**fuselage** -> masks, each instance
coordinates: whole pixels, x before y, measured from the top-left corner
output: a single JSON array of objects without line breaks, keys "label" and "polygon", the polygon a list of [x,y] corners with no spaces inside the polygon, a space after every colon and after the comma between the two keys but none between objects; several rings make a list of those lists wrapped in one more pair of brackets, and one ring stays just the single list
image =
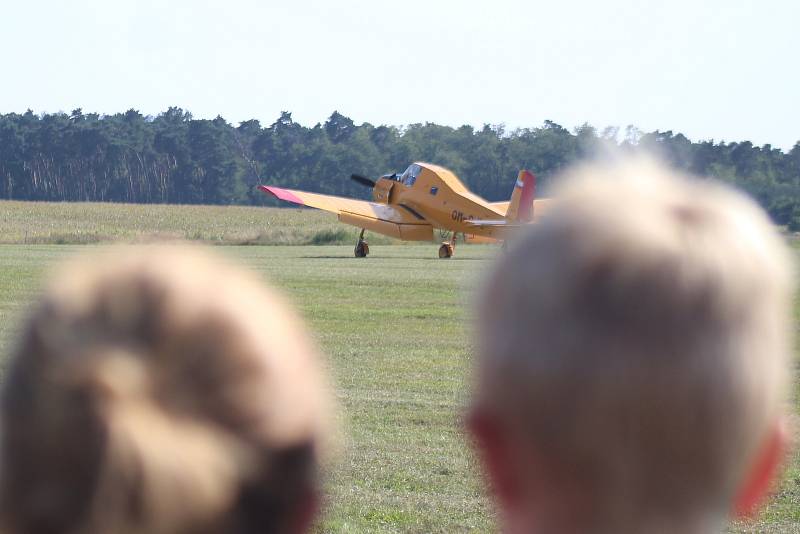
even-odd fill
[{"label": "fuselage", "polygon": [[488,202],[472,192],[448,169],[432,164],[418,162],[412,164],[400,175],[386,175],[375,181],[356,175],[351,175],[355,181],[372,187],[373,202],[265,185],[258,186],[261,190],[282,200],[335,213],[340,221],[362,229],[371,231],[408,241],[430,241],[434,239],[434,229],[452,232],[451,248],[459,233],[469,242],[483,242],[507,239],[522,226],[535,221],[550,201],[546,199],[535,200],[535,176],[528,170],[520,170],[508,201],[500,202]]},{"label": "fuselage", "polygon": [[503,220],[505,215],[486,201],[473,193],[448,169],[428,163],[414,163],[400,176],[379,178],[373,190],[373,201],[388,204],[408,212],[422,220],[428,221],[432,226],[454,232],[494,239],[502,239],[504,230],[498,228],[478,228],[469,225],[468,220]]}]

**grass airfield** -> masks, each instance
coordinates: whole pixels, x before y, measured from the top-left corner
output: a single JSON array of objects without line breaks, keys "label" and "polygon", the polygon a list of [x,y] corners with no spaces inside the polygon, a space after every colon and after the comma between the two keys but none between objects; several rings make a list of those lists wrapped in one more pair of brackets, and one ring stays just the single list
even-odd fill
[{"label": "grass airfield", "polygon": [[[332,374],[344,429],[342,450],[329,477],[329,495],[319,530],[327,532],[444,532],[492,530],[493,514],[484,496],[475,462],[463,435],[460,420],[467,397],[469,374],[469,333],[463,318],[469,314],[469,290],[497,249],[489,246],[459,247],[455,259],[439,261],[435,243],[422,246],[372,246],[369,259],[352,258],[352,246],[222,247],[215,249],[258,272],[288,295],[310,324],[319,344],[328,357],[327,364]],[[20,315],[32,300],[48,267],[71,255],[97,247],[91,246],[31,245],[0,245],[0,353],[7,354]]]},{"label": "grass airfield", "polygon": [[[266,215],[278,222],[264,230],[253,226],[251,208],[219,208],[189,207],[182,216],[215,222],[224,236],[290,235],[286,228],[297,228],[293,238],[300,242],[319,236],[347,237],[348,245],[324,246],[223,246],[216,250],[258,272],[287,295],[307,320],[325,354],[339,403],[343,429],[343,448],[328,477],[328,496],[318,530],[322,532],[482,532],[496,530],[494,513],[481,483],[478,467],[462,431],[461,418],[467,399],[470,364],[469,323],[472,289],[497,252],[497,246],[459,246],[454,259],[438,260],[435,244],[393,246],[372,244],[368,259],[354,259],[351,254],[356,232],[345,227],[345,234],[329,234],[340,229],[330,217],[320,223],[316,212],[292,210]],[[67,224],[58,215],[49,220],[47,205],[34,205],[28,223],[5,211],[8,203],[0,203],[0,221],[14,220],[14,237],[0,225],[0,242],[17,244],[0,245],[0,354],[7,355],[20,317],[33,299],[48,268],[62,259],[97,246],[29,244],[33,242],[58,242],[82,226],[75,206],[60,207],[76,222]],[[799,385],[795,380],[792,431],[795,443],[781,486],[756,522],[731,525],[729,532],[800,532],[800,458],[797,435]],[[140,217],[139,208],[122,209],[120,215],[101,214],[120,209],[119,205],[89,205],[85,217],[92,218],[98,213],[107,220],[96,234],[129,241],[149,241],[154,220],[173,218],[175,225],[189,229],[191,224],[166,212],[174,207],[162,206]],[[52,227],[51,233],[41,232],[36,240],[23,241],[28,225]],[[242,218],[225,219],[225,215],[244,209]],[[25,210],[30,203],[19,203],[14,209]],[[201,241],[216,241],[199,234]]]}]

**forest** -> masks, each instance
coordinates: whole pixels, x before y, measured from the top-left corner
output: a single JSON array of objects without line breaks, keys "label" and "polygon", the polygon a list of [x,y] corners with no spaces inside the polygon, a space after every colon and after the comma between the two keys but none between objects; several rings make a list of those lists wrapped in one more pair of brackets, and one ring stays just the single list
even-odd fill
[{"label": "forest", "polygon": [[0,113],[0,199],[192,204],[277,204],[254,188],[260,182],[325,193],[367,198],[370,192],[348,179],[351,172],[374,177],[404,169],[411,161],[428,161],[450,168],[476,193],[491,201],[508,199],[518,169],[527,168],[535,172],[545,191],[555,175],[571,163],[608,149],[653,152],[678,169],[731,183],[754,197],[767,210],[776,223],[800,232],[800,141],[787,153],[768,145],[757,146],[748,141],[693,141],[674,131],[643,132],[634,127],[597,129],[587,124],[570,130],[550,120],[536,127],[507,130],[504,125],[464,126],[456,128],[429,123],[398,126],[359,124],[336,111],[323,123],[308,128],[294,121],[290,112],[284,112],[268,127],[253,119],[234,126],[220,116],[212,120],[196,119],[187,111],[174,106],[154,117],[133,110],[111,115],[84,113],[80,108],[68,113]]}]

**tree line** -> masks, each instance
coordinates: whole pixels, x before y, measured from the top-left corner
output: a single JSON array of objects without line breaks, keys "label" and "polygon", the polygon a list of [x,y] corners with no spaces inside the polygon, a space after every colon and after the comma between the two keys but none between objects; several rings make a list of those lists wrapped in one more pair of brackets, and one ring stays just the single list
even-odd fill
[{"label": "tree line", "polygon": [[508,130],[502,125],[448,127],[431,123],[397,126],[358,124],[336,111],[323,123],[308,128],[294,121],[288,111],[266,128],[254,119],[233,126],[219,116],[213,120],[195,119],[186,110],[172,107],[153,118],[134,110],[107,116],[75,110],[70,113],[36,114],[31,111],[0,115],[0,199],[203,204],[269,204],[273,202],[254,188],[260,183],[366,198],[370,193],[348,179],[351,172],[375,177],[403,169],[412,161],[429,161],[450,168],[475,192],[491,201],[507,199],[519,168],[533,169],[545,189],[553,176],[573,162],[607,148],[654,151],[678,169],[732,183],[757,199],[777,223],[800,231],[800,141],[787,153],[768,145],[757,146],[748,141],[738,142],[693,141],[671,131],[644,133],[629,125],[626,129],[608,128],[600,131],[587,124],[571,130],[549,120],[539,127]]}]

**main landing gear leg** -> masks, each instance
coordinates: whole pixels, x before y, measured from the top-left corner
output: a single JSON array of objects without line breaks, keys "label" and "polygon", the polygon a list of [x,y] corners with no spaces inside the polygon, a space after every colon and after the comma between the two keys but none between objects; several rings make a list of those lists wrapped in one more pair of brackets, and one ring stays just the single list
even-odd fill
[{"label": "main landing gear leg", "polygon": [[358,241],[355,247],[354,252],[355,257],[360,258],[365,258],[369,254],[369,250],[368,243],[364,239],[364,235],[365,229],[362,229],[360,233]]},{"label": "main landing gear leg", "polygon": [[441,259],[451,258],[454,255],[457,235],[457,233],[453,232],[451,240],[448,242],[443,242],[440,247],[438,252],[440,260]]}]

